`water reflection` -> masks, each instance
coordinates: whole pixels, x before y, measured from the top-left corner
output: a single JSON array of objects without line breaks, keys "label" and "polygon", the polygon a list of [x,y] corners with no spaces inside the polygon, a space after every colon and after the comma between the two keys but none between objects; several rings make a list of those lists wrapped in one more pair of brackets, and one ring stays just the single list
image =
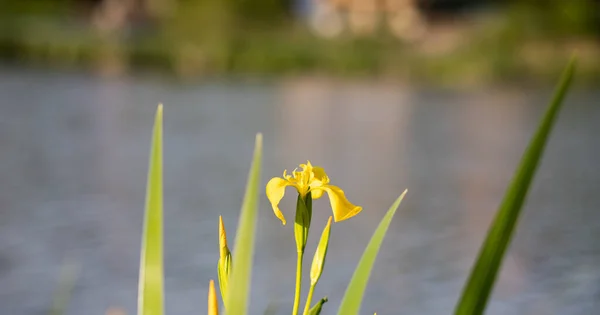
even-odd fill
[{"label": "water reflection", "polygon": [[[179,85],[151,80],[125,79],[107,81],[81,75],[4,70],[0,75],[0,94],[3,98],[0,120],[0,170],[3,186],[0,196],[0,314],[39,314],[47,311],[60,266],[66,257],[76,257],[83,265],[69,312],[101,314],[111,307],[123,307],[130,314],[135,313],[138,261],[149,139],[153,112],[158,102],[165,102],[165,223],[167,312],[182,315],[204,309],[208,280],[216,277],[218,214],[223,214],[230,236],[234,234],[255,132],[261,131],[265,134],[264,182],[307,159],[326,168],[334,182],[344,187],[350,200],[366,208],[361,216],[334,226],[326,270],[315,296],[329,295],[324,314],[334,314],[353,270],[377,223],[397,195],[408,187],[410,192],[388,234],[363,305],[364,313],[445,314],[451,311],[506,186],[547,99],[547,95],[492,89],[476,93],[411,89],[389,84],[343,83],[313,79],[284,81],[278,85],[228,84]],[[594,157],[600,153],[595,138],[600,111],[592,102],[599,94],[579,94],[570,98],[551,141],[502,272],[488,314],[590,314],[598,306],[600,250],[593,240],[600,235],[598,176]],[[291,303],[295,257],[292,226],[281,226],[262,196],[251,310],[259,314],[272,303],[283,315]],[[330,214],[325,199],[315,202],[314,230],[321,230]],[[288,217],[293,217],[294,195],[281,203]]]}]

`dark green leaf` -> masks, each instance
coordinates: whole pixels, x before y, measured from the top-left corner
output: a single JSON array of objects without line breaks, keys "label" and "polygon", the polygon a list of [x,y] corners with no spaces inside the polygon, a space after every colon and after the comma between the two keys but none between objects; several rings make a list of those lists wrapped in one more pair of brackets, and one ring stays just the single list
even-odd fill
[{"label": "dark green leaf", "polygon": [[572,59],[563,74],[554,96],[538,128],[522,158],[520,164],[506,193],[481,249],[478,257],[455,311],[456,315],[475,315],[482,314],[485,309],[505,253],[510,241],[531,182],[544,150],[549,135],[572,79],[575,68],[575,59]]}]

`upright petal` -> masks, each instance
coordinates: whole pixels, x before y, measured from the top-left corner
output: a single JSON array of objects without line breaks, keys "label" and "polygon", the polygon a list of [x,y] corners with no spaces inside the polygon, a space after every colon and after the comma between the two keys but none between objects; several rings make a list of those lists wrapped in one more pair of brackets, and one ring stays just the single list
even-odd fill
[{"label": "upright petal", "polygon": [[354,205],[348,201],[342,189],[336,186],[331,185],[327,185],[319,188],[325,190],[328,194],[333,213],[334,221],[337,222],[345,220],[354,216],[362,211],[362,207]]},{"label": "upright petal", "polygon": [[329,180],[327,175],[325,171],[322,167],[316,166],[314,166],[312,170],[314,174],[314,178],[324,183],[325,184],[327,184]]},{"label": "upright petal", "polygon": [[313,199],[318,199],[322,196],[324,192],[322,189],[318,189],[318,188],[328,184],[329,180],[329,179],[323,168],[318,166],[314,166],[312,170],[313,172],[313,180],[309,183],[311,190]]},{"label": "upright petal", "polygon": [[282,221],[283,225],[285,225],[286,221],[283,215],[278,206],[285,193],[285,188],[292,185],[293,186],[290,182],[282,178],[274,177],[267,183],[266,188],[266,194],[272,206],[275,215]]}]

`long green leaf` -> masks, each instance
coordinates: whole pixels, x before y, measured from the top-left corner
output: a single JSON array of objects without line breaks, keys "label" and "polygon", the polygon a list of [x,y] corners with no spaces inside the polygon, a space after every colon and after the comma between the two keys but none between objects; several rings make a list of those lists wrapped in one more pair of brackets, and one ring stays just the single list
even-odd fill
[{"label": "long green leaf", "polygon": [[79,263],[76,263],[72,261],[66,261],[63,266],[60,276],[56,295],[55,295],[52,307],[50,311],[50,315],[63,315],[67,313],[67,308],[70,301],[73,290],[81,267]]},{"label": "long green leaf", "polygon": [[262,151],[262,134],[256,134],[254,155],[246,186],[246,190],[244,198],[234,246],[232,268],[227,297],[226,306],[226,310],[229,315],[242,315],[246,314],[248,301],[250,290],[251,272],[253,261],[254,242],[256,225],[257,212],[259,204],[259,192]]},{"label": "long green leaf", "polygon": [[147,184],[145,214],[145,219],[141,250],[138,299],[138,315],[163,315],[164,311],[163,258],[163,208],[162,151],[162,129],[163,107],[161,103],[157,109],[155,117],[151,147]]},{"label": "long green leaf", "polygon": [[353,315],[359,312],[363,296],[365,290],[369,279],[372,268],[385,235],[395,213],[407,191],[405,190],[392,205],[378,226],[364,252],[358,265],[348,286],[338,311],[338,315]]},{"label": "long green leaf", "polygon": [[495,218],[480,251],[479,255],[455,311],[456,315],[475,315],[483,313],[490,295],[505,253],[510,241],[531,182],[544,150],[545,145],[555,120],[571,82],[577,61],[573,58],[568,65],[563,74],[554,96],[538,128],[522,158],[520,164],[506,193]]}]

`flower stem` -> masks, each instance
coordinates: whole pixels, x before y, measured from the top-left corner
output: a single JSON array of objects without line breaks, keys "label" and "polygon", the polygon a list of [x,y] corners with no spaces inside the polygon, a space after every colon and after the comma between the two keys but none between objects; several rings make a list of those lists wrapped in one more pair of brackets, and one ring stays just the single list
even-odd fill
[{"label": "flower stem", "polygon": [[302,272],[302,264],[304,251],[298,251],[297,264],[296,279],[295,294],[293,310],[292,314],[297,315],[298,313],[299,306],[300,302],[301,288]]},{"label": "flower stem", "polygon": [[313,285],[311,284],[308,294],[307,299],[304,310],[303,315],[307,315],[310,309],[311,304],[314,291],[316,284]]}]

